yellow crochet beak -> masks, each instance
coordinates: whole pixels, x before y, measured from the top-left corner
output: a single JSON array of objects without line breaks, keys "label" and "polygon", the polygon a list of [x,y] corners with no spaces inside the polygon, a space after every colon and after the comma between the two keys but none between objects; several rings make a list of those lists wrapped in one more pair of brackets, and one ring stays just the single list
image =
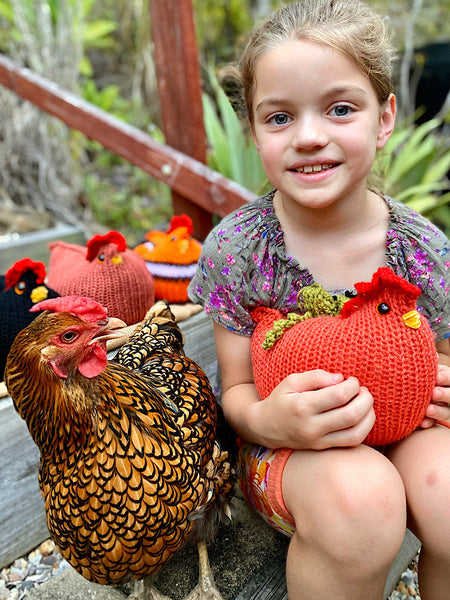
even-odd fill
[{"label": "yellow crochet beak", "polygon": [[44,286],[39,286],[35,288],[34,288],[31,293],[30,295],[32,303],[35,304],[41,301],[46,299],[48,295],[48,289]]},{"label": "yellow crochet beak", "polygon": [[402,315],[402,319],[405,325],[413,329],[418,329],[421,325],[420,315],[419,314],[417,310],[413,310],[409,312]]}]

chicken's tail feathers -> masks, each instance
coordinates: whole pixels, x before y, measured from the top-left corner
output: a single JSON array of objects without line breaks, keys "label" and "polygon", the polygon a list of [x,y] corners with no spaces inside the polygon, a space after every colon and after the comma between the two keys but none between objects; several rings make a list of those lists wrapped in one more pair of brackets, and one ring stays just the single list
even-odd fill
[{"label": "chicken's tail feathers", "polygon": [[191,515],[191,519],[195,521],[195,524],[191,536],[195,541],[209,541],[213,539],[219,526],[223,523],[230,523],[233,513],[231,501],[235,493],[236,473],[228,457],[228,452],[222,450],[220,444],[216,441],[214,447],[212,456],[206,467],[205,477],[207,481],[203,499],[196,511]]}]

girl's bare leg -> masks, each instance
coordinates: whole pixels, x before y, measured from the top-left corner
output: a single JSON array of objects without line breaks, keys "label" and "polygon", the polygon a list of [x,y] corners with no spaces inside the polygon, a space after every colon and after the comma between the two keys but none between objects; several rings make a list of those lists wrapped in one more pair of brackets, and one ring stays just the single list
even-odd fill
[{"label": "girl's bare leg", "polygon": [[385,581],[391,565],[402,543],[406,526],[406,500],[402,481],[394,466],[380,453],[364,445],[355,448],[335,449],[320,451],[295,451],[289,459],[283,474],[283,494],[286,506],[295,519],[296,531],[289,547],[287,563],[288,600],[328,600],[332,597],[341,600],[353,600],[358,597],[367,600],[382,600]]},{"label": "girl's bare leg", "polygon": [[407,498],[409,514],[408,524],[421,541],[422,545],[419,567],[419,586],[422,600],[450,600],[450,430],[437,425],[429,429],[419,430],[395,446],[389,453],[389,457],[398,470],[404,482]]}]

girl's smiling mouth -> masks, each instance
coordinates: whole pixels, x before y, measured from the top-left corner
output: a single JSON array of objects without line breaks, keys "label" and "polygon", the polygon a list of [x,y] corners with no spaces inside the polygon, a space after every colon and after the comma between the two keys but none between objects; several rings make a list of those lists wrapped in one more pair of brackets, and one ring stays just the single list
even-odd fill
[{"label": "girl's smiling mouth", "polygon": [[339,163],[328,163],[322,164],[318,163],[320,164],[306,165],[297,167],[293,169],[291,169],[299,173],[316,173],[331,169],[331,168],[335,167]]}]

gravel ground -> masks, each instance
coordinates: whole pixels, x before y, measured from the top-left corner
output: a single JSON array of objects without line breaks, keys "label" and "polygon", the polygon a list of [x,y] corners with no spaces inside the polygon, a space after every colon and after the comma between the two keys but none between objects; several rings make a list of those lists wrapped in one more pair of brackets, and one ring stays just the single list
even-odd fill
[{"label": "gravel ground", "polygon": [[[61,556],[51,540],[47,540],[27,556],[16,560],[10,567],[3,569],[0,573],[0,600],[21,600],[26,598],[30,589],[41,584],[51,578],[61,573],[69,565]],[[387,600],[420,600],[417,572],[418,555],[402,575],[396,588]]]}]

